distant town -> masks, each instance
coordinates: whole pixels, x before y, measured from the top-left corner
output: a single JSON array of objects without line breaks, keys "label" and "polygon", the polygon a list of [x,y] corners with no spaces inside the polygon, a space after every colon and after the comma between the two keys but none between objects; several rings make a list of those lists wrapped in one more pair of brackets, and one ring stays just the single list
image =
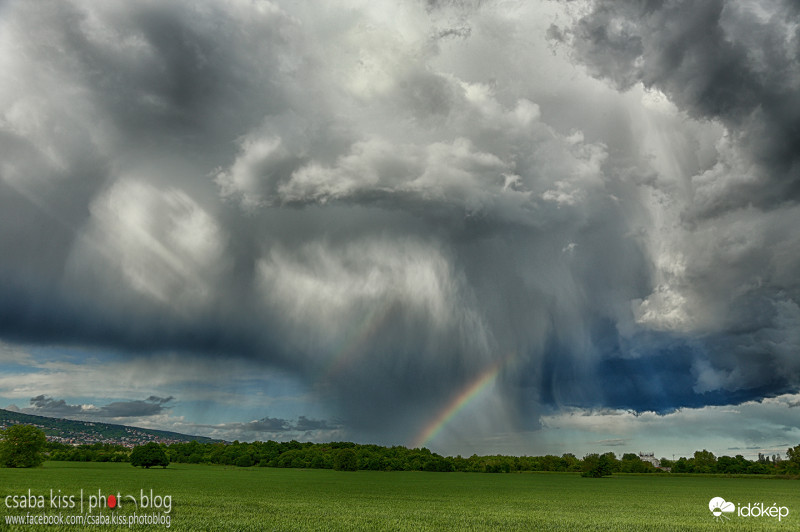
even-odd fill
[{"label": "distant town", "polygon": [[47,440],[73,446],[94,444],[98,443],[103,444],[119,445],[130,448],[152,442],[170,444],[187,442],[195,440],[201,443],[208,443],[220,441],[205,437],[189,435],[178,433],[113,424],[53,418],[27,414],[0,409],[0,430],[14,424],[25,424],[32,425],[44,431]]}]

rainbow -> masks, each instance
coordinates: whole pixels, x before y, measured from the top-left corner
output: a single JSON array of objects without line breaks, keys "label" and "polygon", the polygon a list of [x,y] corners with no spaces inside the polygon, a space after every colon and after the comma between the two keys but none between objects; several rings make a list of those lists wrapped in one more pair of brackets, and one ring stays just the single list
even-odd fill
[{"label": "rainbow", "polygon": [[495,378],[501,369],[511,357],[507,356],[496,361],[481,373],[453,398],[424,428],[413,440],[409,447],[414,448],[422,447],[435,437],[448,422],[460,411],[484,390]]}]

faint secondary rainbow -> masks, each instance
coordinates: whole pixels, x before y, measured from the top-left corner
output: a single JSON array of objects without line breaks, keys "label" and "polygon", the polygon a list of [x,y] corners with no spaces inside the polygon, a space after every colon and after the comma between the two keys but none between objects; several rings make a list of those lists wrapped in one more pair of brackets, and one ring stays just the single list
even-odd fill
[{"label": "faint secondary rainbow", "polygon": [[335,377],[358,358],[364,354],[366,346],[371,339],[377,334],[381,327],[385,324],[395,304],[390,300],[373,309],[364,319],[357,323],[352,325],[348,333],[344,335],[339,345],[335,347],[319,379],[323,383]]},{"label": "faint secondary rainbow", "polygon": [[410,446],[412,448],[422,447],[435,437],[448,422],[460,411],[484,390],[494,380],[501,369],[512,356],[507,356],[498,360],[487,368],[455,396],[424,428],[413,440]]}]

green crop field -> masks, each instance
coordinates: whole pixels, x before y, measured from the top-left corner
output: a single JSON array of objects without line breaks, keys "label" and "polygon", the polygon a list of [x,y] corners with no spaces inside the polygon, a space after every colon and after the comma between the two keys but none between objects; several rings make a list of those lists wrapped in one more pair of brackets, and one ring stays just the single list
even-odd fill
[{"label": "green crop field", "polygon": [[[475,474],[458,473],[384,472],[279,469],[173,464],[166,469],[137,470],[128,464],[49,462],[37,469],[0,469],[0,494],[3,498],[0,529],[6,528],[6,516],[47,514],[64,516],[81,514],[78,502],[83,488],[83,514],[88,514],[89,496],[121,494],[122,507],[93,510],[91,515],[107,518],[130,515],[137,508],[125,498],[130,494],[140,504],[142,494],[162,497],[162,514],[169,496],[170,530],[587,530],[796,530],[800,524],[800,482],[782,479],[654,475],[622,475],[592,480],[568,473]],[[763,502],[765,509],[775,504],[789,508],[789,517],[739,517],[734,511],[726,522],[716,522],[707,505],[716,495],[738,505]],[[165,525],[136,525],[132,527],[111,524],[107,526],[10,526],[11,530],[59,530],[98,529],[165,530]],[[44,509],[6,508],[28,498],[28,489],[33,496],[43,495]],[[72,494],[75,508],[51,508],[50,490],[66,499]],[[139,508],[140,514],[154,513],[153,508]]]}]

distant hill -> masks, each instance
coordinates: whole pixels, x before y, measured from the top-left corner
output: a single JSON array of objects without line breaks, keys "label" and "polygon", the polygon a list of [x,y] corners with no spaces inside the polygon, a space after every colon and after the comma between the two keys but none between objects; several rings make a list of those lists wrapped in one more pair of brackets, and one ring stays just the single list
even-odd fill
[{"label": "distant hill", "polygon": [[211,443],[221,441],[205,437],[189,435],[174,432],[157,430],[107,423],[81,421],[46,417],[21,413],[0,409],[0,429],[13,424],[28,424],[36,426],[44,431],[49,440],[72,444],[113,443],[129,446],[138,445],[152,441],[168,443],[185,442],[195,440],[201,443]]}]

